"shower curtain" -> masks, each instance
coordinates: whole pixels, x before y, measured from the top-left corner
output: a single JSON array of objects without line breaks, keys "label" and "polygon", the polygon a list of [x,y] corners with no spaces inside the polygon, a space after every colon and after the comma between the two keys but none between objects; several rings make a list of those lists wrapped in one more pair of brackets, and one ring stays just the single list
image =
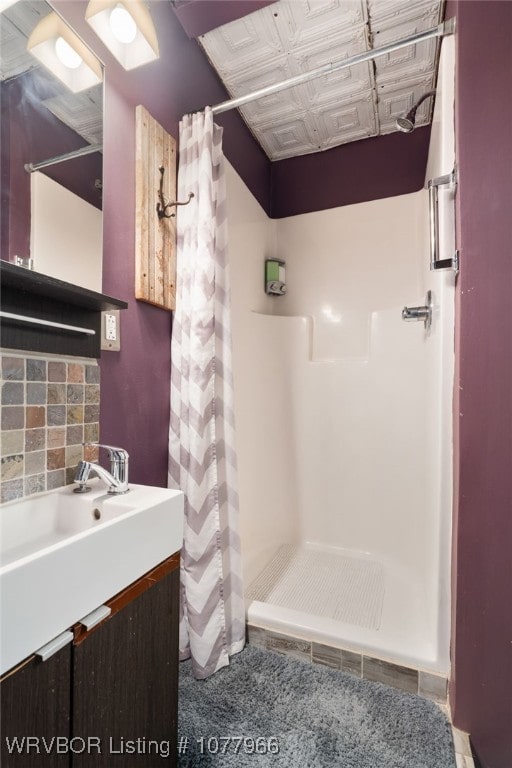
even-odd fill
[{"label": "shower curtain", "polygon": [[185,495],[185,523],[181,565],[180,638],[180,659],[191,658],[194,677],[205,678],[229,663],[229,656],[243,649],[245,638],[245,614],[241,570],[233,401],[225,181],[222,148],[222,130],[214,124],[211,107],[203,112],[185,116],[180,123],[179,150],[178,200],[184,200],[193,192],[191,204],[179,208],[177,219],[177,300],[172,332],[171,415],[169,437],[169,486],[181,489]]}]

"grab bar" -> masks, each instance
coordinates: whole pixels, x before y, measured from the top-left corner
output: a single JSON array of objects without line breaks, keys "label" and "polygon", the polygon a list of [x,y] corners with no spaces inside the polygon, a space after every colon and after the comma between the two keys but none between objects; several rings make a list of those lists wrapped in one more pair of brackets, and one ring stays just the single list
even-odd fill
[{"label": "grab bar", "polygon": [[0,317],[18,322],[38,325],[55,328],[71,332],[81,333],[87,335],[95,335],[96,331],[92,329],[60,323],[32,317],[25,316],[3,311],[0,311]]},{"label": "grab bar", "polygon": [[455,194],[457,182],[456,170],[454,169],[450,173],[428,181],[429,203],[430,231],[430,268],[432,271],[442,269],[451,268],[457,273],[459,269],[459,251],[455,250],[453,258],[439,259],[439,245],[438,247],[439,234],[438,188],[441,186],[449,185]]}]

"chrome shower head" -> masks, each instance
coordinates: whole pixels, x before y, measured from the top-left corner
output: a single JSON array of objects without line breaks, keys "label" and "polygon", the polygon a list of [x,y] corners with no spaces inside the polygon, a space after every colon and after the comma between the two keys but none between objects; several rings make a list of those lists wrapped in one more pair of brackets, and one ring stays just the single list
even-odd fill
[{"label": "chrome shower head", "polygon": [[396,125],[397,129],[405,133],[409,133],[413,131],[415,127],[414,119],[410,119],[410,112],[406,116],[402,117],[398,117],[396,120]]},{"label": "chrome shower head", "polygon": [[396,119],[396,128],[405,133],[410,133],[414,131],[416,114],[418,107],[429,97],[435,95],[436,91],[434,90],[425,93],[421,97],[406,114],[405,116],[401,116]]}]

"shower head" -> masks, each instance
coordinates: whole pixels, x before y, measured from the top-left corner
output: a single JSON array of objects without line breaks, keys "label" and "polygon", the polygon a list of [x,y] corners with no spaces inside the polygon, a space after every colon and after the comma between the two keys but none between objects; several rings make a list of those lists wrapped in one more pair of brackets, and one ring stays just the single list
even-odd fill
[{"label": "shower head", "polygon": [[396,125],[397,129],[405,133],[410,133],[414,131],[416,114],[418,107],[429,97],[435,95],[436,91],[432,90],[423,94],[420,98],[406,114],[405,116],[401,116],[396,119]]},{"label": "shower head", "polygon": [[414,118],[413,115],[411,119],[411,115],[410,111],[406,116],[396,118],[396,125],[397,129],[405,133],[409,133],[413,131],[415,127]]}]

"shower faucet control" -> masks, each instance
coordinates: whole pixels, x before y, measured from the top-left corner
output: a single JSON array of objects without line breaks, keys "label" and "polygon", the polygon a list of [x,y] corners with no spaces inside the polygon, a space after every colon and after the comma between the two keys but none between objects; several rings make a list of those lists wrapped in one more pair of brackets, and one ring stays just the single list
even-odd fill
[{"label": "shower faucet control", "polygon": [[429,331],[431,327],[432,321],[433,302],[432,301],[432,292],[429,290],[426,295],[425,305],[421,306],[409,307],[405,306],[402,311],[402,319],[405,321],[423,321],[426,330]]}]

